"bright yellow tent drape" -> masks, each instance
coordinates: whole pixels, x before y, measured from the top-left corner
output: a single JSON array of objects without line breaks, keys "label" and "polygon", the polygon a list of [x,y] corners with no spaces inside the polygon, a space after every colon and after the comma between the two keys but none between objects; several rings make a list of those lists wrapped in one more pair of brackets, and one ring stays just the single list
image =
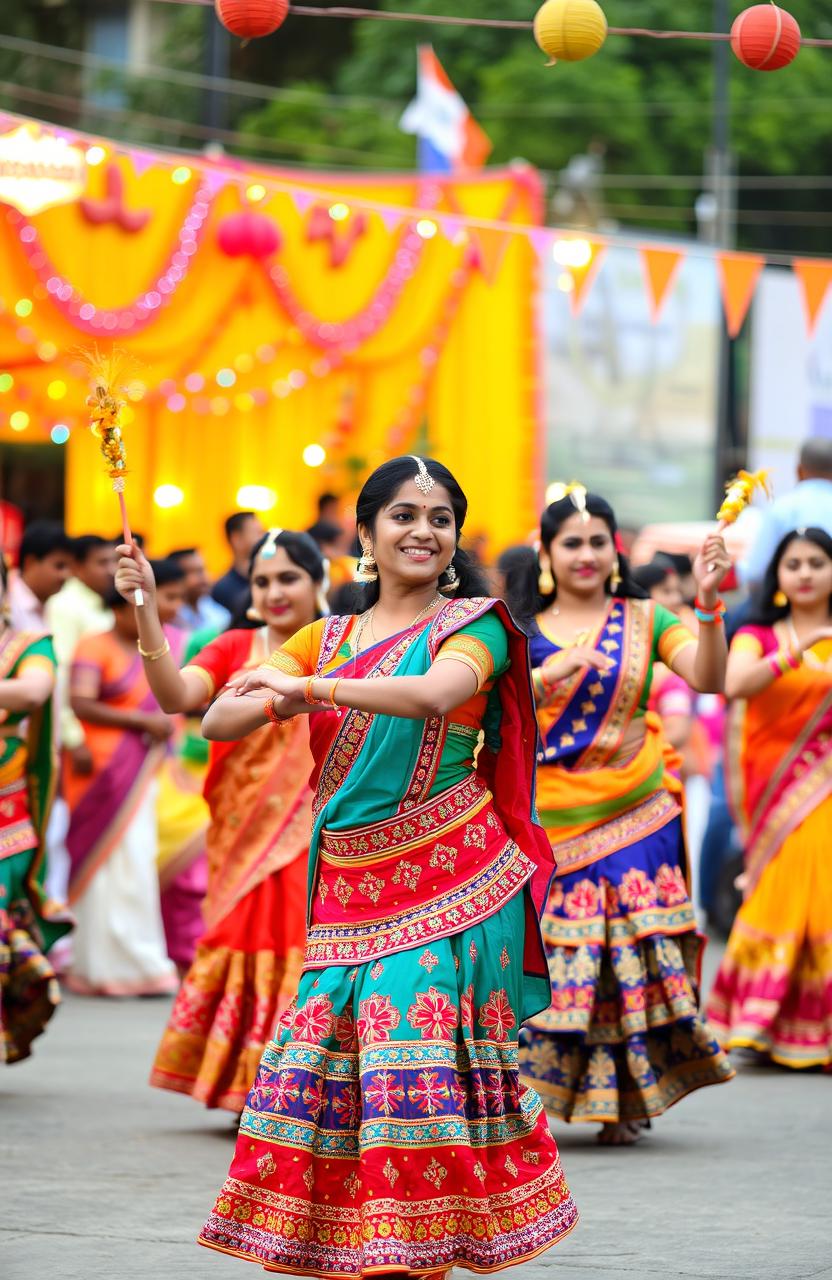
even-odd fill
[{"label": "bright yellow tent drape", "polygon": [[[505,235],[483,248],[484,269],[469,263],[470,238],[436,235],[422,245],[416,266],[391,305],[381,302],[383,322],[374,334],[328,351],[308,339],[282,303],[268,273],[274,264],[283,269],[292,294],[305,314],[322,323],[350,322],[386,287],[408,223],[395,227],[350,200],[366,200],[449,215],[527,224],[538,221],[539,189],[529,169],[491,170],[464,181],[444,180],[426,188],[417,178],[353,177],[253,169],[234,171],[234,180],[215,194],[187,274],[141,331],[116,338],[133,360],[133,378],[145,385],[144,397],[133,402],[125,430],[129,470],[127,497],[133,526],[146,534],[154,554],[199,540],[216,570],[226,561],[221,522],[236,506],[239,487],[258,484],[275,490],[277,501],[263,519],[287,527],[304,527],[314,516],[314,497],[325,488],[349,495],[365,471],[392,454],[424,447],[452,468],[470,497],[469,533],[488,531],[493,550],[526,537],[537,516],[540,431],[535,317],[536,261],[526,236]],[[50,209],[30,219],[42,256],[33,264],[20,234],[25,225],[11,210],[0,221],[0,371],[12,376],[0,380],[0,440],[45,442],[54,423],[68,424],[66,517],[70,530],[112,533],[119,525],[114,498],[84,414],[85,385],[76,351],[96,341],[55,304],[44,274],[51,269],[97,309],[127,307],[153,287],[170,258],[201,181],[197,167],[184,182],[171,180],[178,162],[165,155],[138,177],[129,157],[110,152],[103,164],[89,169],[88,196],[102,198],[111,165],[119,168],[124,208],[151,212],[140,231],[90,222],[79,202]],[[227,256],[216,241],[220,222],[241,209],[267,216],[279,229],[281,244],[272,260]],[[310,191],[311,205],[282,189],[250,204],[246,191],[274,181]],[[342,221],[323,218],[325,238],[309,238],[335,192],[349,211]],[[163,484],[177,485],[185,496],[180,505],[160,510],[153,493]],[[326,447],[327,463],[316,470],[304,464],[303,449],[314,442]],[[332,265],[332,238],[352,241],[345,262]],[[22,433],[11,430],[10,415],[22,410],[30,420]],[[111,334],[96,339],[106,350]]]}]

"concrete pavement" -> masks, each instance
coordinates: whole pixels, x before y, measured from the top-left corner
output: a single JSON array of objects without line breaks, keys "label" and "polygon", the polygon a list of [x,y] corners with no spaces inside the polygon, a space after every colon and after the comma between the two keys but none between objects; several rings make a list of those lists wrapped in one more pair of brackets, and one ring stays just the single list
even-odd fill
[{"label": "concrete pavement", "polygon": [[[225,1174],[233,1146],[232,1117],[206,1111],[188,1099],[150,1089],[145,1078],[170,1005],[168,1000],[103,1001],[68,998],[28,1063],[0,1070],[0,1275],[3,1280],[222,1280],[264,1274],[256,1267],[199,1249],[193,1242]],[[742,1069],[733,1083],[698,1092],[675,1107],[636,1150],[599,1150],[590,1129],[557,1127],[565,1168],[582,1213],[582,1223],[564,1244],[512,1273],[520,1280],[634,1280],[639,1277],[707,1280],[832,1280],[832,1078],[755,1067]]]}]

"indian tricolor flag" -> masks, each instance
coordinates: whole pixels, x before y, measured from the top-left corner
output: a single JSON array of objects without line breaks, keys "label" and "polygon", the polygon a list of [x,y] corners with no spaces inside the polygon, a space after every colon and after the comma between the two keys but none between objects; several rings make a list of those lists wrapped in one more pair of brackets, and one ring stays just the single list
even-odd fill
[{"label": "indian tricolor flag", "polygon": [[469,111],[464,101],[452,84],[431,46],[421,46],[418,51],[417,95],[404,112],[400,122],[401,131],[418,136],[420,170],[428,172],[439,172],[482,167],[492,149],[491,142]]}]

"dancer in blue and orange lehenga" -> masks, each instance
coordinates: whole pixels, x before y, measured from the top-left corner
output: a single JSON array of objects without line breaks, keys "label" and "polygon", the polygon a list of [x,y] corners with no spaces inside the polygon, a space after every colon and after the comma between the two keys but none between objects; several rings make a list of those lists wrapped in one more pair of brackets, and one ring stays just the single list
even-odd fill
[{"label": "dancer in blue and orange lehenga", "polygon": [[[549,1003],[549,984],[537,923],[552,869],[550,844],[532,818],[535,728],[525,640],[500,602],[475,596],[480,582],[456,547],[467,503],[453,477],[437,462],[406,458],[383,465],[366,483],[358,502],[359,531],[377,566],[381,590],[375,605],[357,617],[333,618],[302,630],[270,662],[212,705],[203,727],[208,736],[233,739],[278,716],[310,711],[316,794],[310,856],[309,932],[297,1001],[283,1017],[248,1100],[231,1169],[200,1242],[280,1272],[356,1279],[365,1275],[427,1276],[460,1264],[486,1273],[533,1257],[565,1236],[578,1218],[539,1098],[518,1082],[517,1037],[520,1022]],[[436,584],[457,590],[457,599],[444,603]]]},{"label": "dancer in blue and orange lehenga", "polygon": [[716,589],[729,564],[721,538],[709,538],[695,565],[701,597],[699,643],[669,610],[645,598],[615,548],[615,516],[606,502],[577,486],[545,510],[541,526],[540,567],[527,568],[509,584],[509,600],[530,629],[533,676],[542,741],[537,778],[538,807],[559,864],[542,921],[552,983],[552,1007],[532,1019],[519,1035],[522,1078],[539,1089],[547,1109],[565,1121],[600,1121],[603,1142],[621,1146],[636,1140],[645,1123],[696,1088],[730,1079],[733,1072],[698,1011],[700,941],[689,896],[682,825],[681,786],[657,715],[647,709],[654,664],[661,663],[701,691],[718,691],[724,679],[726,648]]}]

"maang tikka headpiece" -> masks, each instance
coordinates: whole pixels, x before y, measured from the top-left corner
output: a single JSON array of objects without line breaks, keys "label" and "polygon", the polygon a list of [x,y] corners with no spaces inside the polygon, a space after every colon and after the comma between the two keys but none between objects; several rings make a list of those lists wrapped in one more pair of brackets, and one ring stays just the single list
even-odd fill
[{"label": "maang tikka headpiece", "polygon": [[277,540],[283,531],[281,528],[274,528],[269,530],[267,536],[259,553],[259,558],[264,559],[269,559],[275,557]]},{"label": "maang tikka headpiece", "polygon": [[430,475],[422,458],[415,455],[410,455],[417,464],[418,470],[414,478],[414,482],[418,489],[426,496],[430,493],[436,483],[434,478]]},{"label": "maang tikka headpiece", "polygon": [[589,522],[590,514],[587,508],[587,488],[578,482],[573,482],[565,483],[556,483],[551,485],[547,491],[547,497],[550,502],[561,501],[568,496],[584,522]]}]

